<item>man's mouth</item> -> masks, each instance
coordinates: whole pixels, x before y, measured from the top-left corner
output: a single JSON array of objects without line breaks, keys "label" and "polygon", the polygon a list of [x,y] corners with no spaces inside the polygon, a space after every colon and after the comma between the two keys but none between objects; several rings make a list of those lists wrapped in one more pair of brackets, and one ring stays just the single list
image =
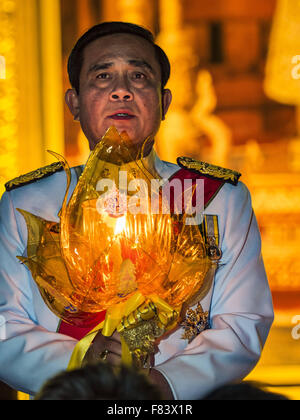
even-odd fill
[{"label": "man's mouth", "polygon": [[109,116],[108,118],[115,120],[130,120],[136,117],[131,113],[129,112],[115,112],[115,113]]}]

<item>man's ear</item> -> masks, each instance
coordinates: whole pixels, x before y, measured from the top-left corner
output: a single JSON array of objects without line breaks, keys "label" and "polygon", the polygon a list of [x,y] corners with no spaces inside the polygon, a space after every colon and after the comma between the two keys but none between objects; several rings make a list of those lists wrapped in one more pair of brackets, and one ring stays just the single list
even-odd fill
[{"label": "man's ear", "polygon": [[68,89],[65,95],[65,101],[70,111],[74,117],[75,122],[76,121],[80,121],[80,119],[79,114],[80,116],[79,100],[77,92],[76,93],[75,89]]},{"label": "man's ear", "polygon": [[162,93],[162,120],[165,120],[165,117],[167,113],[169,108],[172,101],[172,94],[170,90],[168,89],[164,89]]}]

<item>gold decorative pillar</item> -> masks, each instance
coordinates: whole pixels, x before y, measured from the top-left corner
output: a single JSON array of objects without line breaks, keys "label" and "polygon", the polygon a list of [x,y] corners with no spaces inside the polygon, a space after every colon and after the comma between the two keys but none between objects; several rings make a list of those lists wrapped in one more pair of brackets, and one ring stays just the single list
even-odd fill
[{"label": "gold decorative pillar", "polygon": [[133,23],[143,26],[151,30],[154,26],[154,18],[155,14],[154,1],[152,0],[116,0],[112,3],[111,0],[105,0],[101,2],[102,4],[102,10],[103,20],[114,21],[121,21]]},{"label": "gold decorative pillar", "polygon": [[169,111],[165,122],[163,122],[157,140],[157,148],[160,158],[174,162],[179,155],[183,155],[190,154],[195,155],[197,131],[190,118],[190,110],[195,101],[194,80],[194,70],[198,60],[193,48],[193,31],[191,28],[183,27],[182,18],[182,12],[183,2],[180,0],[160,0],[160,21],[161,31],[156,42],[166,51],[171,63],[171,76],[168,87],[173,92],[173,101]]},{"label": "gold decorative pillar", "polygon": [[39,29],[40,27],[41,50],[41,66],[40,71],[41,73],[43,113],[42,117],[43,127],[43,159],[45,163],[49,163],[53,162],[53,156],[49,155],[45,150],[53,150],[60,154],[64,154],[64,137],[63,108],[64,98],[62,86],[63,82],[62,65],[61,32],[60,9],[60,0],[39,0],[40,16],[37,16],[40,22]]},{"label": "gold decorative pillar", "polygon": [[6,68],[6,79],[0,79],[0,172],[1,182],[0,194],[4,190],[3,183],[9,179],[53,161],[53,157],[47,156],[46,149],[51,149],[60,153],[64,153],[63,118],[63,102],[60,27],[60,15],[59,0],[0,0],[0,55],[4,57]]},{"label": "gold decorative pillar", "polygon": [[95,19],[93,15],[92,5],[91,0],[76,0],[77,11],[78,21],[78,31],[79,35],[81,35],[89,29],[95,24]]},{"label": "gold decorative pillar", "polygon": [[121,20],[128,22],[134,23],[149,28],[147,29],[152,29],[154,24],[154,5],[152,0],[119,0],[118,2],[120,13]]},{"label": "gold decorative pillar", "polygon": [[265,90],[269,97],[279,102],[286,104],[296,104],[300,105],[300,85],[299,78],[297,77],[299,66],[297,66],[300,61],[298,57],[300,54],[300,40],[299,36],[300,18],[300,1],[278,0],[277,9],[274,18],[269,49],[268,59],[266,69]]},{"label": "gold decorative pillar", "polygon": [[119,11],[116,6],[116,2],[113,2],[109,0],[99,0],[101,8],[101,13],[102,21],[116,21],[120,20]]},{"label": "gold decorative pillar", "polygon": [[[20,96],[17,72],[17,64],[18,56],[16,48],[18,39],[17,34],[17,30],[18,24],[16,11],[17,7],[17,1],[0,1],[0,49],[2,68],[2,76],[0,80],[0,194],[4,192],[3,184],[11,176],[16,175],[18,146],[18,120],[20,113],[19,100]],[[3,62],[5,65],[5,76],[3,73]]]}]

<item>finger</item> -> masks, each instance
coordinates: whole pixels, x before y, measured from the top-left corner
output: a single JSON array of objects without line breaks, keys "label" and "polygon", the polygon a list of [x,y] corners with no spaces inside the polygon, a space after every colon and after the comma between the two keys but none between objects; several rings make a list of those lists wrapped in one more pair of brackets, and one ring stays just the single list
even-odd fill
[{"label": "finger", "polygon": [[92,364],[101,362],[108,363],[114,366],[117,366],[121,364],[122,360],[122,355],[118,348],[117,348],[116,352],[115,350],[110,350],[104,349],[106,350],[99,351],[94,347],[96,346],[91,346],[85,356],[82,363],[82,366],[93,363]]},{"label": "finger", "polygon": [[122,345],[120,340],[118,336],[112,337],[106,337],[102,336],[97,336],[95,340],[93,342],[91,346],[93,347],[94,351],[101,352],[105,350],[109,350],[118,354],[121,354],[122,349]]},{"label": "finger", "polygon": [[107,356],[105,362],[110,364],[114,366],[117,366],[121,364],[122,363],[122,359],[121,356],[112,352],[110,352]]},{"label": "finger", "polygon": [[85,355],[84,358],[82,362],[82,366],[84,366],[88,364],[95,363],[99,362],[99,358],[97,354],[91,346]]},{"label": "finger", "polygon": [[104,352],[112,353],[120,357],[121,357],[122,353],[122,346],[120,342],[118,342],[108,339],[105,340],[100,343],[93,343],[90,348],[90,350],[92,354],[99,358]]},{"label": "finger", "polygon": [[120,344],[121,342],[121,337],[120,335],[116,330],[112,336],[104,336],[101,331],[99,332],[98,332],[93,341],[93,344],[96,344],[105,345],[106,342],[112,341]]},{"label": "finger", "polygon": [[120,333],[116,330],[111,337],[113,339],[116,341],[120,342],[121,341],[121,337]]},{"label": "finger", "polygon": [[120,364],[122,359],[121,355],[112,351],[104,350],[106,351],[100,352],[102,353],[96,352],[91,352],[86,359],[87,363],[92,363],[103,362],[111,364],[116,365]]},{"label": "finger", "polygon": [[110,342],[108,346],[104,349],[107,350],[111,355],[111,353],[116,355],[120,357],[121,357],[122,353],[122,348],[120,344],[114,342]]},{"label": "finger", "polygon": [[121,345],[121,337],[120,335],[116,330],[113,335],[109,337],[105,337],[111,342],[113,342],[119,345]]}]

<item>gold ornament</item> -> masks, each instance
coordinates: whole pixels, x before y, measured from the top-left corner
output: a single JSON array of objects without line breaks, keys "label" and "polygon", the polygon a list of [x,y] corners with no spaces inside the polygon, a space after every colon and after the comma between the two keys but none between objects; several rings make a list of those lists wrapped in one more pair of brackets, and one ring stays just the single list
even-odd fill
[{"label": "gold ornament", "polygon": [[224,168],[207,163],[195,160],[191,158],[185,157],[179,157],[177,160],[179,166],[185,169],[188,169],[199,173],[199,174],[208,176],[218,180],[222,180],[231,184],[235,186],[238,184],[239,179],[242,175],[240,173],[233,170]]},{"label": "gold ornament", "polygon": [[205,330],[209,328],[208,317],[209,319],[209,312],[204,312],[202,307],[199,302],[195,310],[191,309],[188,309],[185,319],[181,324],[185,331],[182,337],[182,339],[188,340],[190,342],[201,333]]},{"label": "gold ornament", "polygon": [[[125,132],[121,134],[112,126],[91,154],[72,196],[68,199],[71,177],[70,169],[64,159],[60,157],[67,176],[67,188],[61,211],[59,224],[49,222],[27,212],[20,210],[26,221],[28,230],[27,257],[18,257],[30,270],[49,308],[63,320],[78,326],[87,326],[87,322],[93,315],[106,310],[105,322],[81,341],[69,365],[79,367],[84,353],[96,333],[101,329],[103,335],[110,336],[118,329],[126,344],[123,349],[124,360],[143,366],[148,354],[152,352],[154,340],[176,325],[183,304],[204,289],[206,276],[213,264],[208,255],[205,240],[198,227],[185,223],[186,214],[179,220],[172,214],[165,214],[162,209],[157,213],[151,212],[151,180],[156,179],[161,180],[153,165],[146,169],[146,164],[150,165],[151,153],[148,160],[138,160],[133,155],[130,141]],[[134,181],[142,181],[148,193],[141,197],[141,187],[133,197],[129,187],[130,177],[121,178],[125,172],[140,177]],[[142,204],[146,204],[145,212],[133,211]],[[110,175],[108,179],[102,177],[108,167]],[[109,191],[104,187],[110,184]]]},{"label": "gold ornament", "polygon": [[10,181],[5,184],[6,190],[8,192],[41,179],[45,178],[63,169],[63,165],[60,162],[56,162],[52,164],[36,170],[29,173],[16,178]]}]

